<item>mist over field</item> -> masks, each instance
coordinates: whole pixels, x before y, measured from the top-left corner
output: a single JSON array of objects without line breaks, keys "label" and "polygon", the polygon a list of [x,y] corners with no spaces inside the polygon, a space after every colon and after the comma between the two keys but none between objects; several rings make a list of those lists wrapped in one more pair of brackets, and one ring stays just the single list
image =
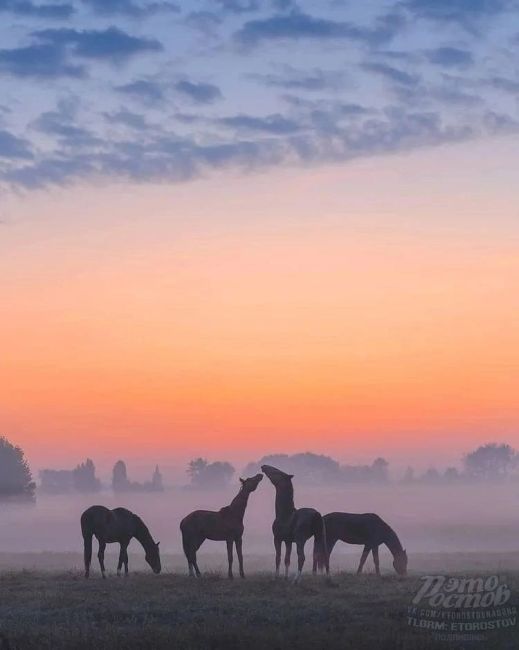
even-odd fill
[{"label": "mist over field", "polygon": [[[338,511],[378,513],[395,529],[410,556],[410,570],[421,571],[423,554],[448,553],[486,553],[519,551],[518,484],[437,486],[391,484],[387,485],[356,485],[322,488],[297,485],[297,476],[294,480],[296,506],[312,506],[324,513]],[[115,494],[109,489],[93,495],[51,495],[39,494],[35,504],[1,503],[0,508],[0,569],[17,568],[80,568],[82,564],[82,542],[79,519],[84,509],[96,502],[110,508],[124,506],[140,515],[148,525],[155,539],[160,540],[165,569],[185,570],[179,527],[180,520],[194,509],[218,509],[231,501],[238,489],[237,479],[227,487],[215,490],[171,488],[159,493],[139,493]],[[245,516],[244,550],[246,567],[268,570],[273,568],[273,547],[271,526],[274,515],[274,489],[265,479],[251,496]],[[202,570],[224,568],[226,561],[225,543],[206,541],[198,553]],[[331,563],[332,570],[354,570],[362,548],[339,543],[334,550]],[[143,551],[134,539],[129,547],[132,557],[130,569],[144,567]],[[390,555],[385,547],[381,547],[382,566],[390,570]],[[33,555],[44,552],[71,555],[37,557]],[[308,572],[312,543],[310,539],[306,548]],[[118,550],[117,544],[109,545],[107,551],[113,556]],[[115,570],[115,558],[110,557],[107,564],[110,571]],[[97,572],[97,557],[92,565]],[[372,564],[368,560],[367,569],[372,571]],[[24,557],[18,554],[32,554]]]}]

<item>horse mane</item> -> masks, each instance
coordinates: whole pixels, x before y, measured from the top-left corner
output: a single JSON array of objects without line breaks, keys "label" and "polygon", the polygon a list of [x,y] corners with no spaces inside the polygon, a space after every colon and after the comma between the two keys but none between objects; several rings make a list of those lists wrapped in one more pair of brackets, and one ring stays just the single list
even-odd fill
[{"label": "horse mane", "polygon": [[282,515],[284,513],[291,513],[295,510],[294,499],[294,488],[291,480],[286,481],[280,486],[276,486],[276,516]]},{"label": "horse mane", "polygon": [[135,532],[135,537],[142,543],[147,543],[149,542],[154,543],[152,536],[147,526],[139,516],[134,514]]},{"label": "horse mane", "polygon": [[398,536],[394,530],[386,523],[387,529],[387,533],[385,543],[393,555],[401,553],[404,550]]}]

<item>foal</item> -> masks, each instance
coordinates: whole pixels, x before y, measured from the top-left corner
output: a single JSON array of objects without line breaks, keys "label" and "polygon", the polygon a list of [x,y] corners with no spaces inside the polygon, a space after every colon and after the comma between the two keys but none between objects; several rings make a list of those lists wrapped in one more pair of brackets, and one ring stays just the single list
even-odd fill
[{"label": "foal", "polygon": [[295,541],[298,555],[298,572],[295,578],[296,582],[300,579],[305,559],[304,550],[305,542],[314,535],[314,574],[318,568],[325,567],[327,574],[329,571],[325,529],[323,519],[320,513],[312,508],[304,508],[296,509],[294,503],[294,494],[292,482],[293,476],[269,465],[262,465],[261,468],[274,486],[276,491],[275,508],[275,519],[272,526],[276,556],[276,576],[279,576],[282,543],[285,542],[286,549],[285,558],[285,577],[288,578],[292,545]]},{"label": "foal", "polygon": [[197,578],[201,575],[197,564],[196,553],[205,539],[216,541],[226,541],[228,558],[228,578],[233,579],[232,567],[233,563],[233,543],[235,544],[238,558],[240,576],[244,578],[242,547],[242,538],[244,530],[243,520],[249,496],[258,486],[263,477],[261,473],[251,478],[244,479],[240,478],[241,486],[240,490],[229,506],[222,508],[218,511],[197,510],[186,516],[180,523],[180,528],[182,533],[183,547],[188,563],[189,573],[192,577],[196,572]]},{"label": "foal", "polygon": [[103,578],[105,578],[104,554],[107,543],[119,542],[120,546],[120,552],[117,570],[119,576],[124,563],[125,575],[128,575],[128,559],[127,548],[133,536],[140,542],[144,549],[146,562],[150,565],[154,573],[158,574],[161,570],[161,566],[159,550],[159,542],[155,543],[148,529],[144,523],[138,516],[123,508],[118,508],[111,510],[103,506],[96,505],[87,509],[81,516],[81,527],[84,543],[85,578],[89,577],[92,552],[92,538],[94,534],[99,543],[98,557]]},{"label": "foal", "polygon": [[[393,567],[398,574],[403,576],[407,574],[407,567],[408,561],[407,554],[394,530],[383,520],[377,515],[372,513],[358,514],[334,512],[328,514],[323,517],[325,524],[328,549],[328,555],[330,556],[334,546],[338,540],[351,544],[363,544],[364,546],[357,573],[361,573],[366,560],[371,550],[375,566],[376,574],[380,575],[378,548],[382,543],[388,547],[393,556]],[[314,571],[316,566],[314,561]]]}]

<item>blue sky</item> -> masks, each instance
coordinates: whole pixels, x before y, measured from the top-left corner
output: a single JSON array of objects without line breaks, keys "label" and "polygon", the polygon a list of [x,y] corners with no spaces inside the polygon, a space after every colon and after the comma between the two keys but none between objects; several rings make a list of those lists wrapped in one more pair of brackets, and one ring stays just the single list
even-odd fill
[{"label": "blue sky", "polygon": [[23,189],[111,180],[137,182],[182,181],[223,169],[245,170],[294,165],[317,165],[517,131],[518,123],[519,72],[515,54],[519,43],[519,6],[515,0],[330,0],[315,2],[284,0],[58,0],[0,0],[0,181],[4,187]]}]

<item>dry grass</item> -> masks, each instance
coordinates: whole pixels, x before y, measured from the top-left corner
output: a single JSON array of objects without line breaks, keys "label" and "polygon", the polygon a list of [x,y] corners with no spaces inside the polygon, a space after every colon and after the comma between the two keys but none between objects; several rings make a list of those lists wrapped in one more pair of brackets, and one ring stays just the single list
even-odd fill
[{"label": "dry grass", "polygon": [[[270,573],[256,573],[244,580],[229,581],[217,572],[207,573],[200,581],[181,574],[168,572],[155,576],[147,572],[134,573],[128,579],[112,576],[104,581],[96,574],[87,582],[78,570],[63,571],[17,570],[0,573],[0,631],[8,641],[9,647],[17,650],[46,649],[145,649],[222,650],[296,649],[321,650],[325,648],[347,650],[429,650],[464,646],[448,645],[413,630],[407,625],[406,608],[420,583],[418,573],[403,581],[390,573],[379,580],[373,574],[359,577],[344,573],[336,574],[330,579],[306,575],[299,585],[274,579]],[[473,646],[486,650],[515,648],[515,635],[493,636],[489,640]],[[508,582],[514,592],[514,605],[518,604],[515,594],[519,593],[519,573],[507,573]]]}]

